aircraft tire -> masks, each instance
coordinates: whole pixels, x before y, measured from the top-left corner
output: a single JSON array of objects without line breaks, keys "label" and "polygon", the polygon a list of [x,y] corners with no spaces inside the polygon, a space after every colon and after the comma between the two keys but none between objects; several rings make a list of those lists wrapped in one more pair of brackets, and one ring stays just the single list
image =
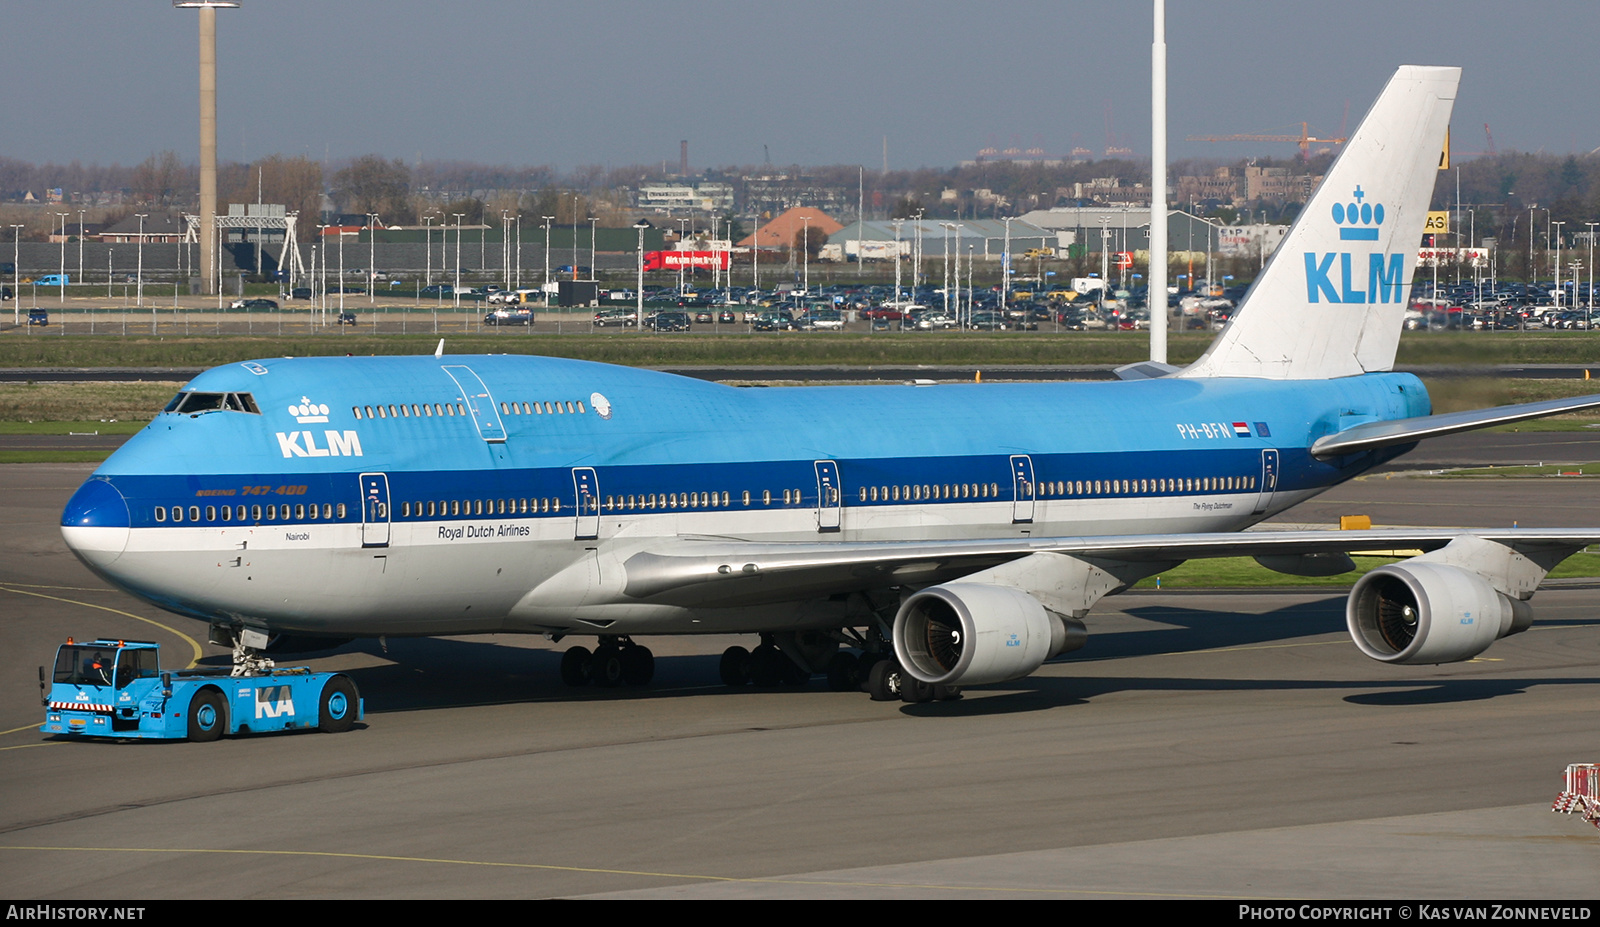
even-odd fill
[{"label": "aircraft tire", "polygon": [[749,676],[753,685],[763,688],[777,687],[787,676],[782,660],[786,662],[786,657],[774,647],[767,645],[762,645],[752,652],[749,663]]},{"label": "aircraft tire", "polygon": [[192,742],[212,742],[219,739],[228,726],[225,701],[215,689],[205,689],[195,695],[190,704],[188,723],[188,739]]},{"label": "aircraft tire", "polygon": [[613,645],[597,647],[588,664],[588,674],[595,685],[605,687],[614,687],[620,685],[624,679],[622,649]]},{"label": "aircraft tire", "polygon": [[632,645],[623,649],[621,654],[622,676],[623,682],[629,686],[645,686],[653,679],[654,668],[653,653],[646,647],[639,645]]},{"label": "aircraft tire", "polygon": [[589,684],[588,665],[592,655],[587,648],[580,646],[574,646],[565,651],[562,657],[560,665],[560,675],[562,680],[567,686],[580,687]]},{"label": "aircraft tire", "polygon": [[868,680],[868,691],[873,701],[892,701],[901,699],[904,682],[908,677],[894,659],[883,659],[873,665]]},{"label": "aircraft tire", "polygon": [[783,671],[783,682],[797,687],[803,687],[809,684],[812,673],[781,652],[779,656],[782,661]]},{"label": "aircraft tire", "polygon": [[828,686],[831,692],[858,691],[862,682],[860,661],[852,652],[840,651],[831,656],[828,667]]},{"label": "aircraft tire", "polygon": [[917,679],[908,673],[903,673],[900,692],[902,701],[913,704],[932,701],[934,697],[934,686]]},{"label": "aircraft tire", "polygon": [[325,684],[319,699],[319,730],[325,733],[342,733],[352,729],[358,710],[358,697],[355,685],[347,676],[336,675]]},{"label": "aircraft tire", "polygon": [[724,685],[731,687],[742,687],[749,683],[749,666],[752,655],[744,647],[733,646],[724,651],[719,663],[719,676]]}]

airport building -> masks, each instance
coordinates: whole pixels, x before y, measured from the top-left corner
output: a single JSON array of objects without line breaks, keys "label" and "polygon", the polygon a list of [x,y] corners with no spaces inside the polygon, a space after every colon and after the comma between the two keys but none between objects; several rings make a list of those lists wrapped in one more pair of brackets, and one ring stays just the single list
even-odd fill
[{"label": "airport building", "polygon": [[[855,261],[861,255],[867,260],[893,259],[897,250],[901,256],[910,256],[919,232],[921,236],[924,259],[938,259],[947,252],[982,260],[998,260],[1005,251],[1007,238],[1006,222],[1002,220],[924,220],[873,220],[854,223],[832,234],[822,254],[823,259]],[[1058,234],[1022,220],[1013,220],[1009,223],[1011,252],[1018,256],[1037,249],[1048,249],[1052,254],[1065,245]]]}]

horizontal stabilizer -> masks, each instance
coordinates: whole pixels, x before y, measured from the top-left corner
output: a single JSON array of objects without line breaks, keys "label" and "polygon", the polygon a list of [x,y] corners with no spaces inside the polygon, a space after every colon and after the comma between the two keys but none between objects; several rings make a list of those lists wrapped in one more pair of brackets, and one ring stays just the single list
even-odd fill
[{"label": "horizontal stabilizer", "polygon": [[1482,409],[1363,424],[1317,440],[1311,447],[1311,455],[1323,459],[1387,446],[1412,443],[1424,439],[1582,410],[1600,407],[1600,394]]},{"label": "horizontal stabilizer", "polygon": [[1178,372],[1181,368],[1168,364],[1155,361],[1143,361],[1116,367],[1113,372],[1121,380],[1153,379],[1168,376]]}]

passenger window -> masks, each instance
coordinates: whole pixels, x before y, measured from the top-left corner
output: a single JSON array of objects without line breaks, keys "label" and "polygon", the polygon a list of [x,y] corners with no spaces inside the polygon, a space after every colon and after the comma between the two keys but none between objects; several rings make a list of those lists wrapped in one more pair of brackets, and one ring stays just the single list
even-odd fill
[{"label": "passenger window", "polygon": [[215,506],[206,506],[205,513],[205,520],[208,522],[215,522],[217,519]]},{"label": "passenger window", "polygon": [[232,508],[229,506],[223,505],[220,510],[221,519],[223,522],[227,522],[231,520]]},{"label": "passenger window", "polygon": [[161,523],[166,521],[166,508],[162,506],[157,506],[154,510],[154,517],[156,522]]}]

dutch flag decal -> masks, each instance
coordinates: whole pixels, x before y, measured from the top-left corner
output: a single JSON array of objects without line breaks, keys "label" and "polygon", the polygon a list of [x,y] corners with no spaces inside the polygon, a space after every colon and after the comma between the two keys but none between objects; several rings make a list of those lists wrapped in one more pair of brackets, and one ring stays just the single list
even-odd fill
[{"label": "dutch flag decal", "polygon": [[1247,438],[1251,437],[1251,432],[1246,422],[1233,422],[1232,427],[1236,436],[1240,438]]}]

